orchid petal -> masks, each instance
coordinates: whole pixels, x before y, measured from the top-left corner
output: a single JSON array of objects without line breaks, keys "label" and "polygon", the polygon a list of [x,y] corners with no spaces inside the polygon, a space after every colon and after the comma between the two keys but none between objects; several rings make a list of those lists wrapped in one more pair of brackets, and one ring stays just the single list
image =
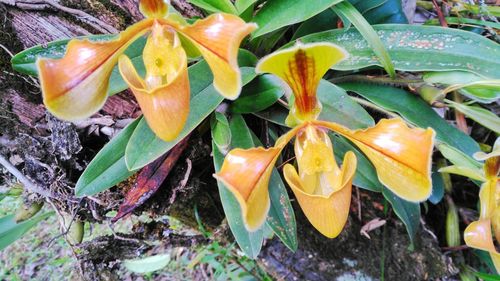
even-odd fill
[{"label": "orchid petal", "polygon": [[256,28],[256,24],[250,24],[246,23],[237,16],[226,14],[213,14],[205,19],[196,21],[193,25],[177,27],[178,31],[191,40],[197,47],[209,65],[214,76],[214,86],[217,91],[226,98],[234,100],[239,96],[242,87],[241,76],[237,61],[237,56],[239,47],[243,39]]},{"label": "orchid petal", "polygon": [[357,162],[354,153],[349,151],[345,154],[340,176],[336,179],[340,182],[340,188],[328,195],[318,195],[309,193],[302,180],[293,166],[289,164],[285,165],[284,170],[285,179],[292,189],[300,205],[306,216],[313,226],[321,233],[327,237],[334,238],[338,236],[342,230],[348,218],[351,197],[352,185],[352,181],[355,173]]},{"label": "orchid petal", "polygon": [[328,43],[317,43],[304,45],[298,42],[294,47],[275,52],[261,59],[256,68],[256,73],[271,73],[279,77],[288,84],[294,94],[295,104],[291,110],[291,114],[296,116],[300,120],[314,119],[318,115],[321,108],[316,96],[317,88],[321,79],[331,66],[343,60],[348,57],[348,53],[343,49],[336,45]]},{"label": "orchid petal", "polygon": [[139,104],[149,126],[156,135],[163,140],[170,141],[176,138],[182,130],[188,117],[190,96],[190,88],[187,67],[187,57],[176,34],[172,31],[165,27],[155,24],[151,35],[148,39],[144,51],[143,56],[146,69],[146,80],[144,81],[138,74],[129,58],[125,56],[121,56],[119,62],[119,69],[122,76],[134,94]]},{"label": "orchid petal", "polygon": [[338,124],[322,121],[313,121],[314,124],[328,128],[344,136],[350,140],[363,151],[365,155],[369,158],[375,167],[380,181],[398,196],[409,201],[418,202],[426,200],[430,196],[432,189],[431,176],[431,159],[435,133],[431,128],[426,129],[416,128],[411,129],[399,118],[393,119],[383,119],[376,126],[363,130],[351,130]]},{"label": "orchid petal", "polygon": [[338,180],[341,171],[335,161],[331,140],[326,131],[322,128],[318,128],[314,126],[307,126],[299,132],[295,141],[295,153],[298,165],[299,175],[303,182],[302,184],[305,192],[310,194],[325,195],[337,191],[341,188],[341,181]]},{"label": "orchid petal", "polygon": [[496,198],[500,196],[500,187],[496,179],[492,179],[487,181],[482,184],[479,195],[480,201],[480,218],[491,218],[497,208],[497,203],[500,198]]},{"label": "orchid petal", "polygon": [[270,201],[268,191],[268,185],[272,171],[280,153],[285,146],[301,127],[297,127],[289,131],[278,139],[275,146],[267,149],[261,147],[248,149],[241,149],[237,148],[230,151],[226,156],[223,164],[220,170],[214,177],[221,182],[233,193],[240,205],[245,225],[249,231],[255,231],[264,223],[270,206]]},{"label": "orchid petal", "polygon": [[490,179],[489,180],[497,178],[500,170],[500,156],[497,156],[486,159],[484,166],[484,170],[486,179]]},{"label": "orchid petal", "polygon": [[499,242],[500,240],[500,208],[497,208],[494,212],[491,218],[491,222],[493,230],[494,235],[497,242]]},{"label": "orchid petal", "polygon": [[214,176],[223,183],[235,196],[240,205],[242,212],[245,225],[249,231],[256,231],[264,222],[270,207],[270,201],[268,191],[268,186],[271,174],[275,163],[281,150],[278,148],[265,149],[260,147],[245,150],[241,149],[235,149],[229,152],[225,159],[220,172]]},{"label": "orchid petal", "polygon": [[109,78],[119,56],[132,42],[143,34],[152,23],[146,19],[128,28],[111,41],[95,41],[74,39],[69,42],[65,56],[60,59],[39,58],[37,64],[44,103],[49,111],[55,116],[68,121],[83,119],[98,111],[103,105],[107,97],[107,93]]},{"label": "orchid petal", "polygon": [[189,111],[190,90],[187,67],[183,68],[175,79],[171,83],[155,89],[150,92],[141,87],[141,81],[130,60],[125,56],[120,59],[119,65],[122,75],[134,94],[141,108],[143,114],[149,126],[158,137],[165,141],[170,141],[175,139],[183,129],[187,119]]},{"label": "orchid petal", "polygon": [[493,240],[491,225],[491,221],[488,217],[488,219],[482,219],[473,222],[465,229],[464,236],[465,243],[470,247],[487,251],[494,257],[497,258],[495,265],[498,271],[500,269],[498,261],[499,254],[496,249]]},{"label": "orchid petal", "polygon": [[162,18],[166,15],[168,14],[168,4],[163,0],[140,0],[139,3],[139,9],[144,16],[150,18]]}]

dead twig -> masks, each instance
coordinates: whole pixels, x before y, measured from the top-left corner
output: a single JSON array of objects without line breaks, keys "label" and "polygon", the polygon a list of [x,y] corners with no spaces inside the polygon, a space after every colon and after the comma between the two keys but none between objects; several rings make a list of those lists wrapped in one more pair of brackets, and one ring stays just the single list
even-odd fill
[{"label": "dead twig", "polygon": [[173,196],[170,198],[169,203],[172,204],[175,200],[176,196],[174,195],[179,191],[185,188],[186,185],[189,179],[190,173],[191,175],[192,166],[192,162],[188,157],[186,160],[187,166],[185,174],[183,178],[180,182],[178,186],[174,188],[172,192]]},{"label": "dead twig", "polygon": [[442,247],[440,248],[444,251],[460,251],[465,250],[470,248],[466,245],[459,245],[461,246],[449,247]]},{"label": "dead twig", "polygon": [[24,10],[46,10],[50,8],[54,9],[68,13],[102,33],[118,33],[118,30],[114,27],[98,19],[87,13],[80,10],[75,9],[64,6],[54,1],[50,0],[0,0],[0,4],[1,3],[11,6],[17,7]]},{"label": "dead twig", "polygon": [[57,196],[56,196],[49,191],[41,188],[35,184],[25,176],[14,166],[5,158],[1,155],[0,156],[0,165],[1,165],[7,169],[10,173],[16,177],[18,181],[22,183],[24,186],[24,188],[33,193],[36,193],[46,198],[50,198],[57,199]]},{"label": "dead twig", "polygon": [[438,16],[439,21],[442,27],[448,27],[448,25],[445,18],[443,13],[441,9],[441,7],[437,2],[436,0],[432,0],[434,6]]}]

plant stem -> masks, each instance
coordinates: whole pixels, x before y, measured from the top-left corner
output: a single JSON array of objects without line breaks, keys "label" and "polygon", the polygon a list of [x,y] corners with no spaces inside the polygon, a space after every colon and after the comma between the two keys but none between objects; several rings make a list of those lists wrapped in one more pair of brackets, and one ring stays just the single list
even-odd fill
[{"label": "plant stem", "polygon": [[353,97],[351,96],[352,99],[358,103],[362,105],[367,107],[385,114],[391,117],[396,118],[394,117],[399,117],[398,115],[383,108],[376,105],[375,104],[361,98]]},{"label": "plant stem", "polygon": [[361,82],[381,84],[389,84],[403,86],[407,86],[408,84],[421,83],[424,81],[420,79],[408,79],[396,78],[392,79],[388,77],[375,77],[360,75],[349,75],[347,76],[338,77],[334,78],[328,80],[335,84],[346,82]]},{"label": "plant stem", "polygon": [[0,165],[1,165],[6,168],[9,172],[17,178],[17,180],[23,184],[25,189],[29,190],[31,192],[36,193],[44,197],[57,199],[57,197],[50,192],[39,187],[32,182],[25,176],[2,155],[0,155]]}]

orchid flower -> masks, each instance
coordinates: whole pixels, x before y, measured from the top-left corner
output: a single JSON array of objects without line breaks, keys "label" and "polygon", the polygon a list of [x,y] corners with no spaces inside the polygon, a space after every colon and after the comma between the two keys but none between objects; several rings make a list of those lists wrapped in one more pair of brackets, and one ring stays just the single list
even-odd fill
[{"label": "orchid flower", "polygon": [[336,163],[333,152],[333,146],[327,132],[331,130],[345,137],[362,150],[375,166],[380,181],[399,196],[409,201],[418,202],[426,200],[431,194],[431,182],[430,171],[433,142],[435,133],[432,129],[410,128],[400,119],[383,119],[376,126],[363,130],[351,130],[337,123],[317,120],[322,108],[316,93],[319,82],[330,67],[346,58],[348,54],[345,50],[333,44],[324,43],[306,44],[297,43],[294,47],[276,52],[261,59],[256,68],[257,73],[271,73],[282,79],[291,90],[293,102],[286,122],[292,129],[280,137],[272,148],[234,149],[227,154],[221,169],[215,177],[228,187],[240,204],[245,227],[250,231],[258,230],[265,221],[270,205],[268,186],[272,171],[280,153],[290,140],[295,137],[294,149],[297,161],[298,171],[292,164],[286,164],[283,169],[284,177],[294,193],[307,218],[318,231],[330,238],[338,236],[347,221],[351,197],[352,182],[355,174],[357,162],[355,155],[352,151],[346,153],[341,167]]},{"label": "orchid flower", "polygon": [[480,201],[480,215],[479,220],[473,222],[465,229],[464,236],[465,243],[470,247],[480,249],[489,252],[497,271],[500,272],[500,253],[495,245],[494,239],[500,244],[500,185],[499,181],[500,163],[500,157],[498,152],[500,151],[500,143],[497,139],[492,153],[488,154],[480,153],[484,155],[485,163],[483,168],[485,180],[481,187],[479,195]]},{"label": "orchid flower", "polygon": [[[147,17],[128,28],[109,41],[97,41],[74,39],[69,42],[65,56],[60,59],[39,58],[37,63],[44,103],[49,111],[55,116],[68,121],[86,118],[98,111],[106,101],[109,79],[114,67],[118,62],[120,73],[136,97],[148,124],[158,137],[166,141],[175,139],[183,128],[189,113],[190,92],[187,68],[187,56],[180,39],[186,39],[190,44],[194,45],[208,63],[214,75],[214,87],[224,98],[233,99],[238,97],[242,86],[241,77],[237,62],[238,49],[242,39],[256,28],[256,24],[248,24],[236,16],[227,14],[214,14],[191,25],[187,24],[177,13],[169,13],[168,4],[160,0],[140,0],[140,10]],[[144,80],[137,72],[131,61],[124,53],[128,46],[140,37],[148,33],[147,41],[143,51],[143,60],[146,71]]]}]

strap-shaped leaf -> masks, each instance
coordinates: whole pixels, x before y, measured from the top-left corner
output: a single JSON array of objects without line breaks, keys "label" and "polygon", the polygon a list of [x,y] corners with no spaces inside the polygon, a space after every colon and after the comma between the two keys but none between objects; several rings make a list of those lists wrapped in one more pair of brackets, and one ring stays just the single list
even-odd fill
[{"label": "strap-shaped leaf", "polygon": [[222,12],[232,14],[237,14],[236,8],[233,5],[230,0],[187,0],[192,4],[212,13]]},{"label": "strap-shaped leaf", "polygon": [[135,171],[129,171],[125,163],[125,149],[132,134],[142,118],[143,117],[137,119],[128,125],[124,129],[102,148],[89,164],[76,183],[75,190],[76,196],[90,196],[103,191],[111,187],[124,180],[135,173]]},{"label": "strap-shaped leaf", "polygon": [[345,17],[352,23],[363,36],[367,41],[372,48],[374,52],[378,57],[380,62],[389,75],[394,78],[396,73],[392,62],[390,56],[375,30],[359,12],[353,5],[346,1],[343,1],[331,7],[336,13]]},{"label": "strap-shaped leaf", "polygon": [[[463,30],[429,26],[396,24],[372,25],[388,51],[396,70],[409,71],[443,71],[460,70],[480,74],[487,77],[500,78],[500,45],[480,35]],[[335,65],[331,69],[344,70],[355,70],[372,66],[383,66],[380,62],[368,43],[358,31],[352,28],[347,31],[340,29],[326,31],[305,36],[299,39],[304,43],[315,42],[328,42],[336,44],[349,51],[351,57]],[[293,42],[285,46],[291,46]],[[422,57],[427,58],[423,62]]]},{"label": "strap-shaped leaf", "polygon": [[401,220],[405,225],[408,234],[410,239],[412,247],[417,234],[420,223],[420,204],[406,201],[402,199],[386,188],[384,188],[382,193],[392,206],[396,214]]},{"label": "strap-shaped leaf", "polygon": [[264,6],[262,7],[252,21],[258,24],[259,28],[254,32],[253,37],[255,38],[276,30],[282,27],[294,24],[308,19],[337,3],[341,2],[343,0],[315,0],[312,6],[310,1],[296,0],[287,1],[277,0],[268,0]]},{"label": "strap-shaped leaf", "polygon": [[0,250],[5,249],[9,245],[14,242],[21,237],[28,231],[37,224],[41,221],[45,219],[54,214],[54,212],[46,212],[48,213],[41,214],[24,221],[20,223],[15,223],[14,213],[0,218]]}]

